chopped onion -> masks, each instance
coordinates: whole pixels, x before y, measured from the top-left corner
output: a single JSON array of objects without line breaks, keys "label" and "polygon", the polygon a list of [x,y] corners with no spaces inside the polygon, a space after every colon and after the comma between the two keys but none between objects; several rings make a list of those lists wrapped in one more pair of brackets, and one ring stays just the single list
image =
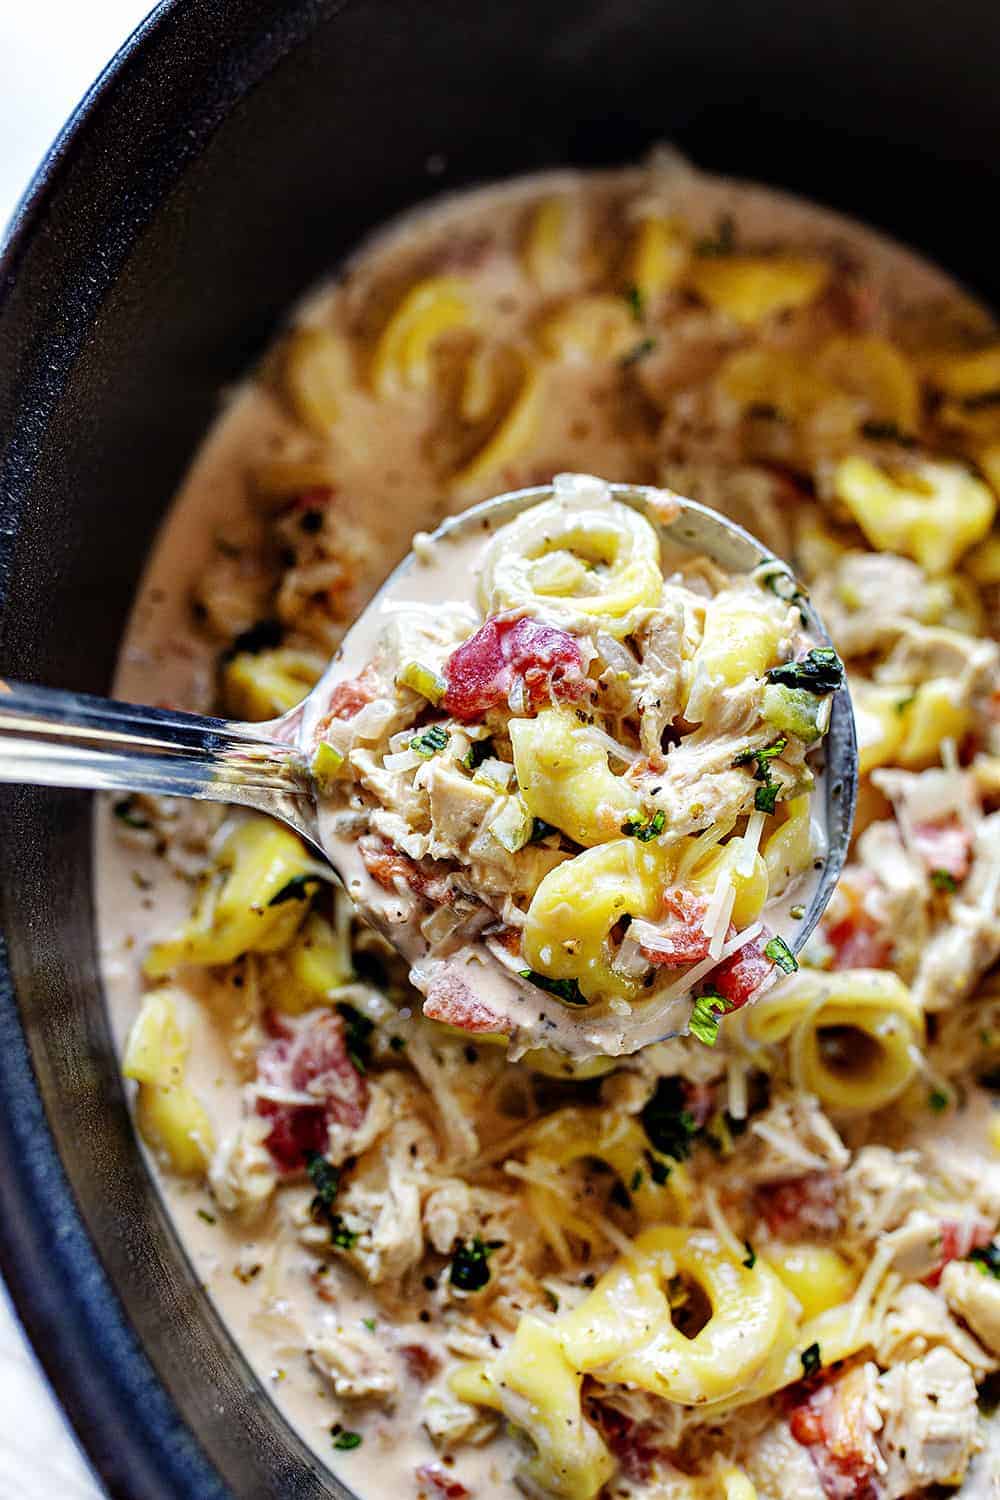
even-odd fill
[{"label": "chopped onion", "polygon": [[601,658],[608,666],[631,677],[639,671],[640,664],[628,648],[612,637],[602,632],[596,635],[596,645]]},{"label": "chopped onion", "polygon": [[514,765],[492,757],[483,760],[476,769],[474,779],[486,783],[495,788],[499,788],[506,791],[509,787],[514,774]]},{"label": "chopped onion", "polygon": [[415,750],[408,749],[400,752],[386,754],[383,758],[383,768],[392,773],[404,772],[417,767],[425,763],[426,758],[422,756]]},{"label": "chopped onion", "polygon": [[595,725],[589,725],[581,732],[600,743],[609,755],[630,766],[635,765],[643,759],[643,755],[638,751],[625,746],[602,729]]}]

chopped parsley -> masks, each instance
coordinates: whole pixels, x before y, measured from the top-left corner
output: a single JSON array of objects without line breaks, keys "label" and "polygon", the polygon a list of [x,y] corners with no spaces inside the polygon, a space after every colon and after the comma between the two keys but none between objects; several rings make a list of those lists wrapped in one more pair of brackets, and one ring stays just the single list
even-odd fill
[{"label": "chopped parsley", "polygon": [[320,1153],[309,1151],[306,1156],[306,1169],[316,1191],[315,1195],[310,1205],[310,1211],[313,1216],[327,1218],[338,1193],[340,1184],[340,1174],[338,1168]]},{"label": "chopped parsley", "polygon": [[532,828],[528,843],[537,843],[550,836],[559,832],[555,826],[538,817],[533,817]]},{"label": "chopped parsley", "polygon": [[366,1317],[361,1320],[363,1324],[370,1332],[374,1333],[376,1329],[376,1319],[373,1317]]},{"label": "chopped parsley", "polygon": [[575,979],[554,979],[530,969],[518,971],[520,977],[559,999],[568,1005],[582,1007],[588,1003]]},{"label": "chopped parsley", "polygon": [[928,1096],[928,1105],[931,1110],[936,1113],[942,1113],[948,1108],[950,1101],[950,1095],[944,1090],[935,1086],[930,1092]]},{"label": "chopped parsley", "polygon": [[359,1232],[351,1230],[346,1224],[341,1214],[333,1214],[330,1221],[331,1231],[331,1241],[334,1246],[346,1250],[350,1250],[354,1248],[360,1236]]},{"label": "chopped parsley", "polygon": [[491,1254],[502,1245],[502,1241],[484,1242],[478,1235],[459,1247],[453,1254],[449,1274],[450,1283],[459,1290],[467,1292],[479,1291],[488,1283],[490,1276],[488,1261]]},{"label": "chopped parsley", "polygon": [[299,901],[305,901],[310,899],[319,885],[319,879],[315,875],[301,874],[290,878],[275,894],[268,902],[268,907],[278,906],[292,900]]},{"label": "chopped parsley", "polygon": [[641,1169],[636,1169],[631,1177],[629,1185],[629,1191],[633,1193],[637,1191],[641,1186],[643,1179],[643,1174]]},{"label": "chopped parsley", "polygon": [[635,321],[642,322],[645,315],[645,306],[643,294],[638,286],[630,283],[624,290],[622,295]]},{"label": "chopped parsley", "polygon": [[817,696],[826,696],[842,687],[844,680],[844,667],[834,648],[814,647],[799,661],[786,663],[769,669],[765,674],[766,681],[807,691]]},{"label": "chopped parsley", "polygon": [[743,1244],[747,1255],[742,1260],[742,1265],[748,1269],[753,1269],[757,1260],[757,1255],[749,1241],[744,1240]]},{"label": "chopped parsley", "polygon": [[280,646],[284,637],[284,628],[279,620],[273,619],[264,619],[257,622],[234,639],[231,645],[223,654],[223,661],[227,661],[241,653],[258,654],[266,650],[273,650]]},{"label": "chopped parsley", "polygon": [[817,1374],[821,1367],[821,1354],[818,1342],[814,1342],[801,1353],[800,1357],[804,1376],[808,1378]]},{"label": "chopped parsley", "polygon": [[362,1435],[358,1432],[344,1429],[338,1425],[331,1429],[334,1450],[343,1451],[349,1451],[360,1447],[363,1440]]},{"label": "chopped parsley", "polygon": [[718,1038],[720,1018],[733,1008],[732,1002],[719,994],[709,992],[696,998],[689,1020],[689,1032],[705,1045],[714,1047]]},{"label": "chopped parsley", "polygon": [[462,765],[470,771],[476,770],[482,762],[493,756],[494,750],[493,742],[491,737],[471,742],[469,749],[462,758]]},{"label": "chopped parsley", "polygon": [[353,1006],[346,1003],[338,1003],[337,1009],[345,1024],[345,1043],[348,1056],[355,1069],[361,1074],[365,1074],[370,1060],[370,1042],[374,1024]]},{"label": "chopped parsley", "polygon": [[734,218],[728,213],[718,219],[714,238],[708,237],[698,240],[695,246],[696,254],[703,257],[727,256],[733,253],[736,246],[736,228]]},{"label": "chopped parsley", "polygon": [[[779,598],[786,602],[797,604],[805,598],[804,592],[785,563],[775,557],[761,564],[755,575],[760,583]],[[771,407],[774,416],[780,415]]]},{"label": "chopped parsley", "polygon": [[449,732],[439,724],[432,724],[421,733],[413,737],[409,742],[410,748],[425,758],[429,758],[445,749],[450,739]]},{"label": "chopped parsley", "polygon": [[[678,1077],[659,1078],[654,1094],[641,1111],[640,1119],[650,1144],[660,1153],[678,1162],[690,1157],[692,1140],[698,1129],[693,1116],[686,1106],[686,1094],[682,1080]],[[656,1181],[655,1165],[651,1165],[651,1173]]]},{"label": "chopped parsley", "polygon": [[951,893],[957,891],[957,882],[954,876],[948,871],[942,868],[935,868],[930,873],[931,885],[938,891]]},{"label": "chopped parsley", "polygon": [[638,363],[654,351],[656,347],[656,340],[651,337],[645,337],[637,343],[621,357],[621,365],[626,368]]},{"label": "chopped parsley", "polygon": [[799,968],[798,962],[784,939],[779,936],[773,936],[765,945],[764,950],[766,957],[785,973],[793,973]]},{"label": "chopped parsley", "polygon": [[649,1159],[650,1163],[650,1175],[655,1185],[662,1186],[668,1181],[671,1170],[667,1164],[650,1155]]},{"label": "chopped parsley", "polygon": [[152,823],[141,811],[137,809],[134,797],[129,796],[116,801],[113,805],[113,813],[116,819],[127,826],[137,830],[147,831],[152,828]]},{"label": "chopped parsley", "polygon": [[984,1275],[991,1275],[996,1279],[1000,1280],[1000,1245],[992,1242],[987,1245],[974,1248],[967,1257],[969,1261],[975,1263]]},{"label": "chopped parsley", "polygon": [[732,763],[734,767],[755,763],[754,779],[762,784],[756,788],[754,804],[756,810],[773,815],[778,797],[782,790],[782,783],[774,778],[770,762],[781,755],[787,747],[787,737],[780,737],[767,747],[749,749],[738,754]]},{"label": "chopped parsley", "polygon": [[196,1211],[199,1218],[208,1225],[215,1225],[217,1221],[214,1215],[213,1215],[203,1208],[198,1208]]},{"label": "chopped parsley", "polygon": [[666,820],[666,815],[664,809],[659,809],[650,818],[645,819],[637,812],[629,816],[621,826],[621,833],[628,837],[634,837],[643,842],[650,842],[663,831]]},{"label": "chopped parsley", "polygon": [[389,1040],[389,1045],[392,1050],[398,1053],[404,1051],[406,1047],[406,1039],[397,1034],[393,1034]]}]

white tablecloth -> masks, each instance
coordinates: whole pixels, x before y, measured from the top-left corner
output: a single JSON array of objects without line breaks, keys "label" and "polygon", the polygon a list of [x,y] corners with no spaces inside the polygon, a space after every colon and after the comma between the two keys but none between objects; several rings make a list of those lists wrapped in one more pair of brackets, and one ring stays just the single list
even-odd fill
[{"label": "white tablecloth", "polygon": [[[0,227],[4,224],[57,131],[118,46],[153,6],[149,0],[0,0]],[[0,1282],[0,1500],[101,1500],[103,1492],[93,1477],[41,1373]]]}]

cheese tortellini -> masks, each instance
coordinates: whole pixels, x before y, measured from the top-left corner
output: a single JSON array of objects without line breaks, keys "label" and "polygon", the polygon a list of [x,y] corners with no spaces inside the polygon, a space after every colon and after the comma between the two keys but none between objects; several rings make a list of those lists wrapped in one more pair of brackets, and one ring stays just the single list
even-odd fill
[{"label": "cheese tortellini", "polygon": [[636,809],[639,798],[634,788],[621,776],[614,774],[609,767],[608,751],[585,725],[580,725],[571,715],[549,708],[533,719],[512,720],[509,728],[517,777],[523,798],[531,813],[560,829],[584,848],[620,837],[622,821]]},{"label": "cheese tortellini", "polygon": [[[660,566],[660,541],[654,528],[636,509],[608,499],[606,485],[581,475],[556,478],[556,499],[533,507],[503,528],[488,547],[484,561],[480,592],[484,610],[527,609],[566,627],[591,625],[619,638],[630,635],[659,600],[663,584]],[[564,505],[560,489],[572,491],[576,504]]]},{"label": "cheese tortellini", "polygon": [[147,995],[129,1034],[122,1065],[124,1076],[137,1081],[136,1124],[147,1145],[165,1158],[171,1170],[181,1176],[202,1176],[214,1151],[214,1131],[204,1107],[185,1082],[185,1068],[191,1041],[177,1014],[177,1000],[168,990],[156,990]]}]

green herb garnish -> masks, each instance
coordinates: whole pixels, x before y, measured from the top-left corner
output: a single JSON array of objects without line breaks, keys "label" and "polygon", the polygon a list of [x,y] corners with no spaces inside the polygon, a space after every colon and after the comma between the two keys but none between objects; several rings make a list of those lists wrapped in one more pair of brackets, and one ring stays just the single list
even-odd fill
[{"label": "green herb garnish", "polygon": [[844,667],[834,648],[814,647],[799,661],[782,664],[768,670],[765,674],[766,681],[794,688],[803,689],[817,696],[826,696],[842,687],[844,680]]},{"label": "green herb garnish", "polygon": [[630,283],[624,290],[622,294],[633,317],[638,322],[642,322],[645,314],[644,298],[639,286]]},{"label": "green herb garnish", "polygon": [[485,1287],[491,1277],[488,1262],[491,1254],[502,1245],[502,1241],[484,1242],[478,1235],[454,1251],[449,1273],[449,1280],[457,1289],[468,1292],[475,1292]]},{"label": "green herb garnish", "polygon": [[706,993],[696,998],[689,1020],[689,1031],[706,1046],[715,1046],[718,1038],[720,1018],[733,1008],[731,1001],[716,993]]},{"label": "green herb garnish", "polygon": [[748,1269],[753,1269],[756,1263],[757,1259],[756,1253],[748,1240],[743,1240],[744,1247],[747,1253],[741,1264]]},{"label": "green herb garnish", "polygon": [[665,1163],[655,1158],[650,1157],[650,1175],[655,1185],[662,1186],[668,1181],[670,1174],[670,1167]]},{"label": "green herb garnish", "polygon": [[749,749],[740,753],[732,763],[734,767],[755,763],[754,779],[762,784],[755,789],[754,809],[770,814],[774,813],[777,800],[782,790],[782,783],[774,778],[770,762],[781,755],[787,747],[787,737],[781,737],[768,746],[758,749]]},{"label": "green herb garnish", "polygon": [[331,1429],[334,1450],[343,1451],[348,1451],[358,1448],[362,1443],[363,1439],[360,1433],[335,1427]]},{"label": "green herb garnish", "polygon": [[987,1245],[972,1249],[967,1258],[971,1262],[975,1263],[984,1275],[991,1275],[996,1279],[1000,1280],[1000,1245],[992,1242]]},{"label": "green herb garnish", "polygon": [[411,739],[409,747],[425,758],[429,758],[445,749],[450,739],[449,733],[439,724],[432,724],[421,733]]},{"label": "green herb garnish", "polygon": [[334,1214],[331,1219],[331,1242],[335,1247],[347,1250],[353,1249],[360,1237],[359,1233],[348,1228],[341,1214]]},{"label": "green herb garnish", "polygon": [[804,1376],[808,1378],[817,1374],[821,1367],[821,1355],[819,1343],[815,1342],[801,1352],[800,1357]]},{"label": "green herb garnish", "polygon": [[337,1009],[345,1023],[345,1043],[348,1056],[356,1070],[362,1075],[366,1073],[370,1058],[370,1040],[375,1024],[350,1004],[344,1002],[337,1005]]},{"label": "green herb garnish", "polygon": [[[643,1108],[639,1118],[651,1145],[660,1153],[678,1162],[690,1157],[692,1140],[698,1129],[693,1116],[686,1106],[686,1094],[682,1080],[677,1077],[659,1078],[652,1097]],[[651,1165],[651,1173],[656,1181],[655,1160]]]},{"label": "green herb garnish", "polygon": [[116,819],[127,826],[136,830],[147,831],[152,827],[151,821],[136,809],[135,800],[132,796],[117,800],[113,805],[113,813]]},{"label": "green herb garnish", "polygon": [[958,889],[956,878],[948,871],[942,868],[935,868],[930,873],[931,884],[937,891],[952,893]]},{"label": "green herb garnish", "polygon": [[792,973],[798,970],[799,965],[794,955],[785,940],[779,936],[774,936],[765,944],[764,951],[765,955],[785,973]]},{"label": "green herb garnish", "polygon": [[541,989],[553,995],[568,1005],[580,1007],[588,1004],[575,979],[553,979],[530,969],[518,971],[521,977]]},{"label": "green herb garnish", "polygon": [[950,1103],[950,1097],[947,1092],[939,1088],[935,1087],[930,1092],[928,1096],[928,1106],[934,1113],[942,1113],[947,1109]]},{"label": "green herb garnish", "polygon": [[533,817],[531,834],[528,840],[529,844],[539,842],[553,834],[557,834],[559,830],[553,825],[538,817]]},{"label": "green herb garnish", "polygon": [[622,356],[620,362],[623,367],[627,368],[641,361],[654,351],[656,347],[656,340],[651,337],[646,337],[641,340]]},{"label": "green herb garnish", "polygon": [[307,874],[300,874],[289,879],[275,894],[268,902],[268,907],[278,906],[292,900],[299,901],[309,900],[320,884],[318,877]]},{"label": "green herb garnish", "polygon": [[631,1177],[629,1187],[629,1191],[633,1193],[639,1189],[642,1183],[643,1177],[642,1169],[636,1169]]},{"label": "green herb garnish", "polygon": [[217,1221],[214,1215],[202,1208],[198,1208],[196,1211],[199,1218],[208,1225],[215,1225]]},{"label": "green herb garnish", "polygon": [[340,1171],[325,1157],[319,1153],[311,1151],[306,1154],[305,1165],[316,1192],[310,1206],[310,1211],[314,1217],[327,1217],[339,1191],[340,1181]]},{"label": "green herb garnish", "polygon": [[370,1332],[374,1333],[376,1329],[376,1319],[373,1317],[366,1317],[361,1320],[363,1324]]},{"label": "green herb garnish", "polygon": [[462,765],[470,771],[475,771],[482,762],[493,756],[494,750],[493,742],[491,737],[471,742],[469,749],[462,758]]},{"label": "green herb garnish", "polygon": [[663,830],[666,819],[665,810],[659,809],[649,818],[645,820],[639,812],[630,815],[621,826],[621,832],[628,837],[634,837],[643,842],[649,842],[658,836]]}]

